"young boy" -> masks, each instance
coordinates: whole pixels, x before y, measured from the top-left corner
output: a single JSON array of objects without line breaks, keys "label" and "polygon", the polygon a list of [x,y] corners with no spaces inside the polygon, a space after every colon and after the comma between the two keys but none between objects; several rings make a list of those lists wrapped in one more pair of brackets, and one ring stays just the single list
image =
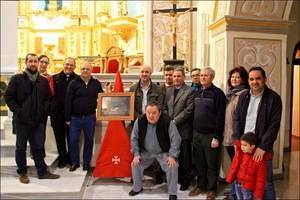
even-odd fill
[{"label": "young boy", "polygon": [[231,167],[227,175],[226,182],[231,183],[234,181],[235,194],[238,199],[242,199],[246,200],[253,199],[262,199],[264,194],[267,172],[266,160],[271,159],[273,156],[269,153],[265,153],[263,160],[257,162],[252,159],[252,157],[255,151],[257,140],[255,134],[251,132],[247,132],[240,139],[240,141],[236,141],[235,146],[236,144],[236,150],[235,155],[232,162]]}]

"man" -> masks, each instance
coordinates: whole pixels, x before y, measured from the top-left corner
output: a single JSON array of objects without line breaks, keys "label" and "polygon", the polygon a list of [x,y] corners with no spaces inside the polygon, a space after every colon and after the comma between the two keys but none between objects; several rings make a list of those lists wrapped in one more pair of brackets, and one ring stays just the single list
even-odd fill
[{"label": "man", "polygon": [[135,92],[135,103],[134,107],[135,107],[134,117],[135,119],[141,116],[145,113],[145,108],[147,104],[147,102],[154,101],[158,102],[160,106],[162,106],[164,101],[164,96],[162,90],[156,84],[151,81],[150,77],[152,72],[152,68],[150,66],[144,65],[146,66],[141,66],[140,73],[140,78],[139,82],[130,87],[130,92]]},{"label": "man", "polygon": [[[65,97],[68,85],[75,78],[80,77],[73,72],[76,66],[75,59],[70,57],[67,57],[64,62],[64,69],[60,73],[53,75],[54,85],[54,96],[51,103],[51,118],[50,118],[54,133],[58,152],[58,167],[61,168],[65,167],[66,165],[70,163],[69,132],[69,126],[65,122]],[[65,142],[67,137],[67,143]]]},{"label": "man", "polygon": [[195,105],[193,126],[194,130],[193,139],[193,157],[198,173],[197,186],[193,188],[189,194],[189,196],[195,196],[207,190],[207,199],[215,199],[220,166],[220,153],[222,141],[225,117],[226,98],[222,90],[212,84],[215,74],[213,69],[209,67],[206,67],[200,71],[200,79],[201,87],[195,94]]},{"label": "man", "polygon": [[[254,67],[249,70],[249,79],[250,91],[247,91],[241,94],[233,117],[233,135],[235,139],[239,139],[245,132],[254,132],[258,140],[258,145],[253,157],[254,161],[261,161],[265,153],[269,152],[273,154],[273,145],[277,137],[280,125],[282,110],[282,102],[280,96],[274,91],[267,87],[266,83],[267,81],[264,69],[260,67]],[[267,181],[265,189],[264,199],[276,199],[273,181],[273,174],[272,159],[267,161]]]},{"label": "man", "polygon": [[177,200],[178,163],[177,165],[176,158],[178,157],[181,139],[177,129],[175,125],[167,115],[161,112],[159,105],[155,102],[149,102],[146,107],[146,113],[137,119],[134,124],[131,137],[131,151],[134,155],[132,165],[133,189],[129,193],[130,196],[134,196],[138,194],[143,190],[142,185],[143,173],[144,169],[148,167],[156,160],[157,160],[164,171],[166,171],[168,188],[169,199]]},{"label": "man", "polygon": [[164,68],[164,78],[165,82],[163,86],[162,84],[161,90],[162,89],[164,93],[166,92],[167,88],[171,87],[173,84],[173,77],[174,67],[172,66],[166,66],[168,67]]},{"label": "man", "polygon": [[13,112],[16,131],[16,148],[15,157],[17,165],[17,172],[19,175],[20,182],[25,184],[29,183],[29,179],[27,175],[26,153],[27,141],[29,141],[31,147],[32,153],[39,179],[56,179],[60,176],[51,173],[47,170],[47,166],[44,160],[44,143],[45,139],[44,128],[44,119],[46,115],[46,110],[48,109],[50,94],[50,89],[47,80],[38,73],[38,55],[31,53],[26,55],[25,61],[26,67],[23,73],[17,74],[12,77],[4,96],[9,109]]},{"label": "man", "polygon": [[192,86],[193,91],[198,91],[200,87],[200,69],[198,68],[193,68],[191,71],[191,75],[190,73],[192,82],[191,88]]},{"label": "man", "polygon": [[84,63],[80,69],[81,73],[81,76],[73,80],[68,87],[66,96],[65,109],[65,119],[68,125],[70,123],[70,146],[71,162],[72,164],[69,171],[74,171],[80,166],[79,153],[79,144],[80,134],[83,129],[84,136],[83,166],[84,171],[90,169],[90,163],[92,155],[93,147],[94,133],[96,121],[96,113],[98,93],[103,92],[101,84],[98,80],[93,78],[91,74],[92,72],[92,66],[88,63]]},{"label": "man", "polygon": [[191,143],[193,130],[193,126],[192,122],[194,105],[194,97],[192,89],[184,83],[185,73],[183,68],[175,68],[173,75],[173,86],[167,89],[166,95],[167,115],[172,119],[176,126],[180,134],[182,140],[181,142],[179,159],[179,182],[181,185],[180,190],[187,190],[190,184],[191,176],[190,177],[191,171],[192,156]]}]

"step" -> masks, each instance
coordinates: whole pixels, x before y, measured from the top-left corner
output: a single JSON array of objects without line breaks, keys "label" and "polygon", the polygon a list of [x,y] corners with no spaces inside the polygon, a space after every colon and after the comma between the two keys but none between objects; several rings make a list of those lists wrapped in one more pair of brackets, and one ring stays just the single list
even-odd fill
[{"label": "step", "polygon": [[53,170],[55,171],[53,172],[62,176],[58,179],[52,180],[42,180],[38,179],[36,174],[32,173],[28,173],[30,181],[29,185],[20,183],[17,175],[15,172],[9,175],[1,176],[1,199],[14,199],[18,198],[27,199],[81,199],[82,193],[82,189],[85,184],[85,179],[87,172],[82,170],[82,168],[77,169],[75,172],[69,172],[69,168],[66,168]]}]

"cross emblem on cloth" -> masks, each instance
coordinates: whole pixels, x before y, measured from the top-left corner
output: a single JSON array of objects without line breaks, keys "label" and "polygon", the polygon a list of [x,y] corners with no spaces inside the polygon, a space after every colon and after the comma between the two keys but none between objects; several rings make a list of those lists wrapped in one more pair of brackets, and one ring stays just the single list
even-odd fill
[{"label": "cross emblem on cloth", "polygon": [[114,164],[119,164],[120,162],[120,158],[117,156],[113,156],[112,161]]}]

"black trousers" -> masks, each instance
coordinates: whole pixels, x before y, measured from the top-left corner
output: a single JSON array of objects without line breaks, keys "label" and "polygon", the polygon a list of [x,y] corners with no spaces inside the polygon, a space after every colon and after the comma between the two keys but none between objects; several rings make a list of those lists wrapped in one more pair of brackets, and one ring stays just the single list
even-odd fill
[{"label": "black trousers", "polygon": [[57,148],[59,156],[59,162],[63,163],[67,163],[66,164],[70,162],[70,153],[67,151],[70,149],[69,134],[69,126],[65,123],[64,114],[65,113],[57,113],[50,116],[51,124],[55,137]]},{"label": "black trousers", "polygon": [[[193,158],[199,174],[198,175],[197,184],[200,188],[215,192],[217,189],[217,183],[219,175],[220,165],[220,146],[216,148],[211,148],[211,142],[213,138],[214,137],[210,134],[202,134],[194,131],[193,138]],[[219,140],[219,144],[221,145],[221,143]]]},{"label": "black trousers", "polygon": [[182,185],[190,185],[191,177],[192,156],[192,151],[191,140],[185,139],[184,138],[181,142],[179,158],[178,159],[179,164],[178,173],[178,182]]},{"label": "black trousers", "polygon": [[17,170],[18,174],[27,173],[27,165],[26,154],[27,142],[28,140],[32,151],[33,158],[35,163],[35,167],[37,168],[38,175],[40,176],[44,175],[47,169],[47,166],[44,160],[44,145],[45,139],[44,128],[44,124],[42,123],[31,125],[26,124],[21,122],[15,122],[16,134],[16,146],[15,157],[17,166]]}]

